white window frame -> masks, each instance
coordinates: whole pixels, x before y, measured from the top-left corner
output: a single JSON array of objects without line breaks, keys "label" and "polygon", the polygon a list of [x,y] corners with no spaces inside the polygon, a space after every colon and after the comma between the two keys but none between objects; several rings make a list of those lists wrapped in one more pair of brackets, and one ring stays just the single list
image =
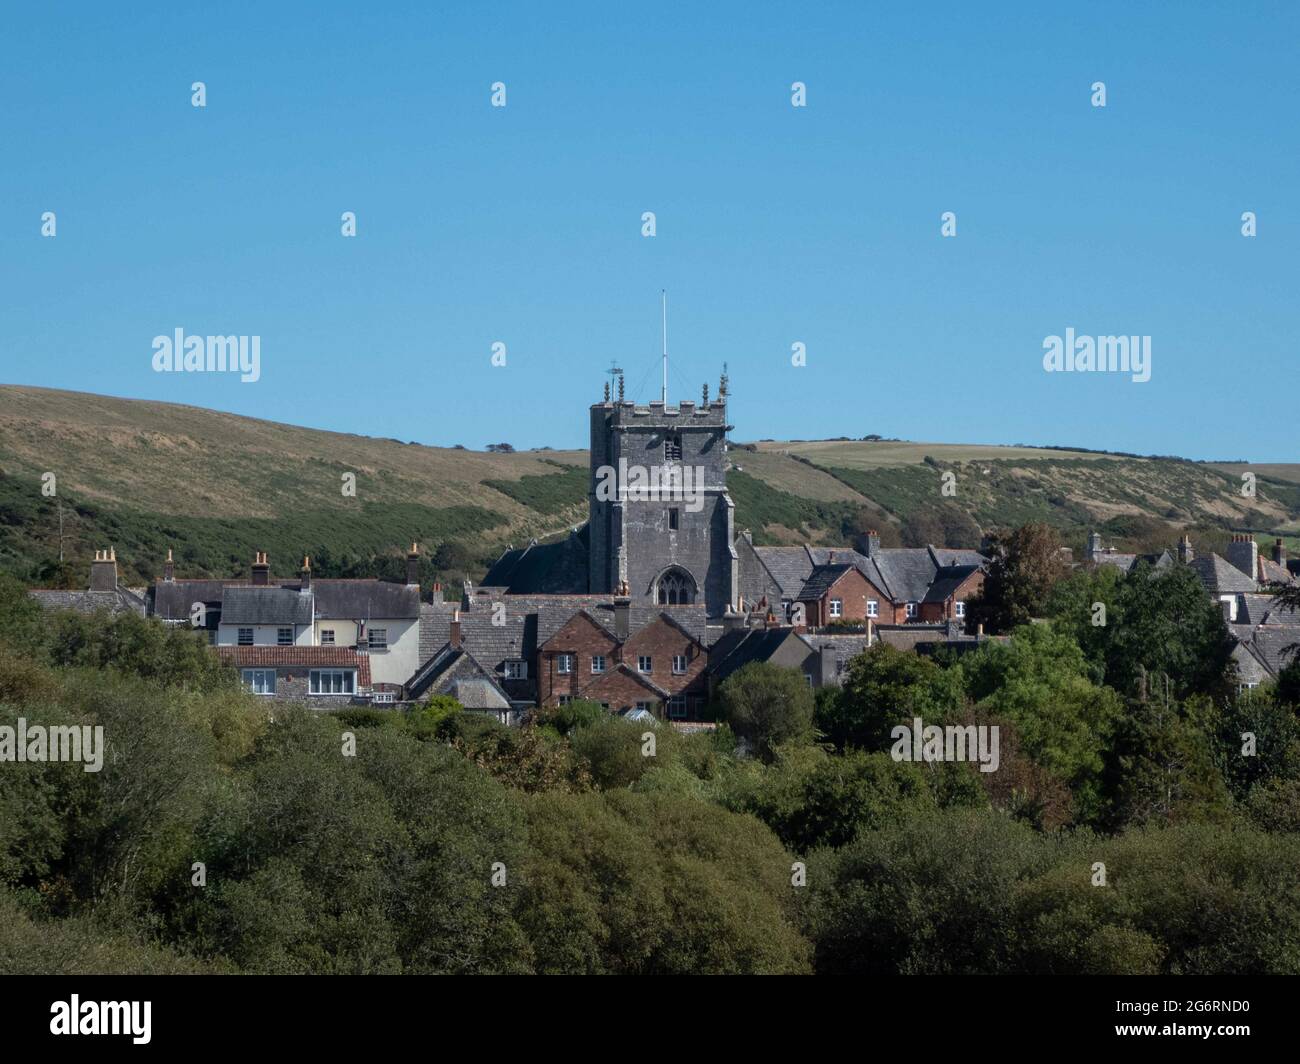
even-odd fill
[{"label": "white window frame", "polygon": [[511,680],[523,680],[527,679],[527,662],[523,660],[511,660],[505,662],[505,678]]},{"label": "white window frame", "polygon": [[840,618],[843,614],[843,599],[831,599],[829,602],[829,616],[832,618]]},{"label": "white window frame", "polygon": [[637,671],[642,674],[651,674],[653,669],[653,658],[649,655],[638,655],[637,664]]},{"label": "white window frame", "polygon": [[962,600],[956,600],[954,603],[954,616],[958,619],[964,619],[966,603]]},{"label": "white window frame", "polygon": [[280,646],[290,646],[294,645],[294,628],[291,626],[277,626],[277,631],[276,644]]},{"label": "white window frame", "polygon": [[675,675],[683,675],[687,672],[689,665],[689,658],[685,655],[673,655],[672,660],[672,673]]},{"label": "white window frame", "polygon": [[367,637],[367,643],[369,651],[387,651],[389,648],[387,628],[373,628],[369,630]]},{"label": "white window frame", "polygon": [[907,602],[905,605],[905,616],[909,619],[916,617],[918,612],[918,604],[915,602]]},{"label": "white window frame", "polygon": [[321,635],[320,642],[322,646],[331,646],[335,645],[335,628],[321,629]]},{"label": "white window frame", "polygon": [[592,655],[591,662],[591,673],[595,675],[603,674],[606,670],[606,659],[605,655]]},{"label": "white window frame", "polygon": [[872,618],[877,618],[879,614],[879,601],[875,599],[869,599],[867,602],[867,617]]},{"label": "white window frame", "polygon": [[562,675],[571,675],[574,670],[575,655],[565,652],[556,655],[556,673]]},{"label": "white window frame", "polygon": [[[249,691],[259,696],[272,697],[275,693],[277,676],[274,668],[246,668],[241,671],[241,680]],[[269,675],[269,687],[266,681]]]},{"label": "white window frame", "polygon": [[237,629],[237,645],[244,646],[254,646],[255,632],[254,628],[248,627],[241,627]]},{"label": "white window frame", "polygon": [[[316,696],[350,696],[356,694],[356,670],[345,668],[324,668],[309,670],[309,694]],[[329,690],[321,689],[327,686]]]}]

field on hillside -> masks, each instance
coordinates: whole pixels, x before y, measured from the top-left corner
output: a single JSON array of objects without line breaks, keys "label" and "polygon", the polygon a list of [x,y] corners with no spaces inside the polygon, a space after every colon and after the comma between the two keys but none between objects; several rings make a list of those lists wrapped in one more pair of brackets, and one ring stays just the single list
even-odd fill
[{"label": "field on hillside", "polygon": [[[509,455],[435,447],[292,426],[192,407],[0,385],[0,568],[48,585],[83,586],[93,549],[114,545],[126,580],[140,584],[153,578],[170,547],[187,575],[244,573],[254,550],[271,550],[277,571],[288,573],[310,552],[321,575],[397,574],[407,544],[422,544],[426,576],[451,581],[478,574],[506,546],[563,534],[586,518],[587,452],[542,450]],[[732,445],[728,478],[737,529],[750,529],[757,543],[851,544],[873,527],[887,544],[974,545],[986,532],[1034,521],[1048,521],[1078,550],[1092,527],[1121,549],[1150,549],[1172,542],[1182,529],[1195,529],[1201,544],[1225,543],[1229,531],[1250,530],[1261,537],[1300,530],[1300,465],[1249,466],[1259,477],[1257,498],[1240,496],[1240,467],[1034,448],[830,440]],[[57,497],[42,495],[41,476],[57,475]],[[356,496],[342,492],[344,474],[356,475]],[[942,493],[946,473],[953,474],[954,495]]]}]

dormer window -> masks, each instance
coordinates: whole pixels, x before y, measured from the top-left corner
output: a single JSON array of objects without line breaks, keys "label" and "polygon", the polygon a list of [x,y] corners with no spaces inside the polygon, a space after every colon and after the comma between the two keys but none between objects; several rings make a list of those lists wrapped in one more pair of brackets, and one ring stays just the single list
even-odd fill
[{"label": "dormer window", "polygon": [[664,447],[664,457],[666,462],[679,462],[682,458],[682,436],[678,433],[670,433],[665,436]]}]

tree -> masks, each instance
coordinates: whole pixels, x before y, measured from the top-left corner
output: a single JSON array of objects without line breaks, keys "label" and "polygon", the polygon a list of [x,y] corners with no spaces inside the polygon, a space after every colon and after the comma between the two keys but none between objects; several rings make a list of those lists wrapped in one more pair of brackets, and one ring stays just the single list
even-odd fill
[{"label": "tree", "polygon": [[926,657],[877,642],[873,647],[853,658],[838,698],[823,699],[816,725],[838,749],[882,750],[887,747],[891,729],[900,723],[910,727],[914,717],[921,717],[926,723],[942,724],[959,711],[963,702],[961,669],[944,669]]},{"label": "tree", "polygon": [[720,693],[724,716],[736,735],[746,740],[764,761],[771,761],[777,746],[790,742],[800,743],[810,741],[813,735],[813,694],[803,675],[797,669],[784,668],[763,662],[752,662],[733,673],[721,686]]},{"label": "tree", "polygon": [[982,623],[991,632],[1004,632],[1046,615],[1049,596],[1054,586],[1068,574],[1068,567],[1061,551],[1061,542],[1057,531],[1044,523],[1031,523],[1020,527],[1008,536],[994,536],[991,541],[992,559],[981,593],[968,603],[967,612],[973,623]]},{"label": "tree", "polygon": [[1156,571],[1143,564],[1122,582],[1116,604],[1116,622],[1107,624],[1106,682],[1120,692],[1132,694],[1142,674],[1167,676],[1175,698],[1182,699],[1196,692],[1221,699],[1231,695],[1230,669],[1234,644],[1217,603],[1209,598],[1194,570],[1184,565]]}]

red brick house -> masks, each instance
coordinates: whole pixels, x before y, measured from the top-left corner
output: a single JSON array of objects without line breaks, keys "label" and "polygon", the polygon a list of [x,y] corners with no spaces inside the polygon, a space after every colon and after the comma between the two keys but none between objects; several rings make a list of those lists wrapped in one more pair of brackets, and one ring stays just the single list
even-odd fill
[{"label": "red brick house", "polygon": [[798,596],[797,604],[803,608],[803,623],[811,627],[819,627],[838,622],[886,619],[891,624],[894,620],[894,605],[889,596],[867,579],[856,565],[829,563],[815,567]]},{"label": "red brick house", "polygon": [[707,699],[707,650],[703,642],[667,612],[639,611],[636,624],[626,601],[615,600],[612,631],[590,610],[580,609],[538,648],[536,669],[539,707],[554,707],[576,699],[596,701],[615,711],[644,707],[659,716],[677,720],[697,719]]}]

